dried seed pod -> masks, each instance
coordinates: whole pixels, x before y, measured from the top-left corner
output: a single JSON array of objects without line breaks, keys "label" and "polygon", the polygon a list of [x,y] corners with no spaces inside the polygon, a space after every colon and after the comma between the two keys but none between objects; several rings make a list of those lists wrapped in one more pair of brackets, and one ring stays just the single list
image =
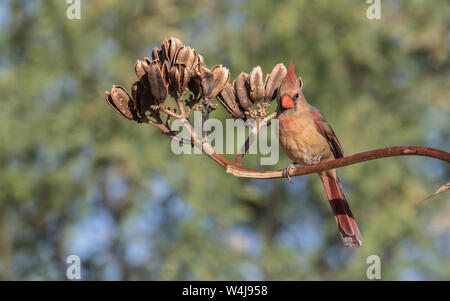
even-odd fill
[{"label": "dried seed pod", "polygon": [[138,78],[141,80],[144,75],[147,74],[147,73],[149,69],[149,64],[144,60],[137,60],[135,64],[135,72]]},{"label": "dried seed pod", "polygon": [[177,66],[173,66],[169,69],[168,73],[169,83],[169,91],[170,95],[174,98],[178,98],[178,92],[180,89],[181,80],[181,76],[179,68]]},{"label": "dried seed pod", "polygon": [[227,110],[234,118],[242,119],[246,116],[245,115],[240,109],[236,99],[236,95],[234,90],[231,84],[227,82],[227,83],[220,93],[216,96],[219,101]]},{"label": "dried seed pod", "polygon": [[143,85],[142,82],[139,86],[139,92],[141,96],[142,94],[141,108],[142,112],[149,111],[152,105],[153,105],[157,104],[151,92],[151,90],[149,85],[147,82],[147,85]]},{"label": "dried seed pod", "polygon": [[183,93],[186,89],[188,85],[190,79],[193,74],[193,70],[196,66],[197,62],[197,52],[189,47],[181,46],[178,50],[174,60],[174,65],[178,67],[180,75],[179,93]]},{"label": "dried seed pod", "polygon": [[[203,57],[199,54],[197,52],[197,55],[195,65],[192,69],[192,74],[191,78],[188,83],[188,89],[193,93],[195,98],[199,98],[197,97],[202,93],[203,93],[201,76],[202,72],[202,71],[205,67],[207,69],[204,63]],[[213,81],[212,72],[211,74],[211,90],[209,93],[212,91],[213,84],[212,79]]]},{"label": "dried seed pod", "polygon": [[207,98],[212,94],[214,87],[214,77],[213,72],[206,67],[207,66],[202,66],[199,76],[201,84],[201,90],[202,96]]},{"label": "dried seed pod", "polygon": [[[151,110],[151,106],[155,104],[155,101],[152,95],[149,84],[145,85],[140,81],[136,81],[131,87],[131,90],[132,96],[136,104],[136,109],[140,116],[145,116],[145,112]],[[145,78],[148,78],[146,74]]]},{"label": "dried seed pod", "polygon": [[176,55],[175,64],[181,64],[185,65],[187,70],[190,72],[196,67],[197,63],[197,52],[189,47],[185,47],[183,46],[178,49],[178,51]]},{"label": "dried seed pod", "polygon": [[271,73],[266,77],[265,90],[265,102],[271,102],[276,96],[278,92],[278,90],[287,72],[286,68],[285,68],[284,64],[280,63],[280,64],[275,65]]},{"label": "dried seed pod", "polygon": [[152,59],[155,60],[160,60],[161,62],[161,50],[160,50],[156,47],[154,47],[152,51]]},{"label": "dried seed pod", "polygon": [[138,112],[140,116],[145,116],[145,112],[150,110],[151,107],[154,103],[153,97],[151,94],[150,88],[146,86],[145,86],[139,81],[137,81],[132,84],[131,89],[132,98],[133,98],[136,107],[136,111]]},{"label": "dried seed pod", "polygon": [[253,110],[253,104],[250,99],[249,97],[248,84],[247,85],[248,74],[242,72],[236,79],[233,84],[240,105],[245,111],[249,112]]},{"label": "dried seed pod", "polygon": [[198,54],[197,58],[198,64],[199,65],[204,65],[204,59],[202,55]]},{"label": "dried seed pod", "polygon": [[168,58],[171,65],[171,67],[174,63],[175,57],[177,52],[180,47],[184,46],[182,42],[178,39],[173,37],[168,41]]},{"label": "dried seed pod", "polygon": [[200,95],[202,87],[201,86],[201,80],[199,76],[200,75],[195,75],[189,80],[188,84],[188,88],[193,94],[195,98],[198,98],[199,94]]},{"label": "dried seed pod", "polygon": [[269,83],[270,77],[270,73],[267,73],[266,76],[264,83],[265,91],[265,95],[264,99],[266,99],[266,88],[268,81]]},{"label": "dried seed pod", "polygon": [[208,98],[212,98],[216,96],[217,96],[217,94],[221,92],[224,87],[228,82],[230,77],[230,73],[229,70],[221,65],[215,65],[211,70],[213,74],[214,88],[210,94],[209,93]]},{"label": "dried seed pod", "polygon": [[135,104],[124,88],[120,86],[114,85],[113,86],[110,94],[107,90],[105,93],[105,98],[108,103],[115,109],[125,118],[131,120],[137,120],[137,116],[135,108]]},{"label": "dried seed pod", "polygon": [[297,81],[299,85],[301,89],[302,87],[303,89],[303,81],[300,76],[299,78],[298,76]]},{"label": "dried seed pod", "polygon": [[166,40],[165,40],[161,42],[161,55],[160,59],[162,62],[169,61],[169,65],[170,64],[169,53],[169,42]]},{"label": "dried seed pod", "polygon": [[258,103],[264,96],[265,90],[264,92],[263,74],[260,66],[255,66],[249,75],[248,79],[248,83],[250,88],[249,92],[250,98],[253,102],[254,103]]},{"label": "dried seed pod", "polygon": [[151,64],[151,60],[148,58],[144,58],[144,60],[137,60],[136,64],[135,65],[135,70],[136,74],[140,80],[140,81],[144,86],[149,88],[148,75],[149,68],[149,64]]},{"label": "dried seed pod", "polygon": [[151,93],[153,97],[155,104],[159,104],[164,102],[167,96],[168,84],[166,80],[165,71],[165,65],[163,65],[163,70],[160,69],[158,61],[153,61],[149,68],[148,75],[148,80],[150,87]]},{"label": "dried seed pod", "polygon": [[139,92],[139,86],[141,85],[140,81],[135,81],[131,86],[131,95],[134,102],[135,103],[136,111],[142,116],[144,115],[141,109],[142,107],[142,100],[141,96]]},{"label": "dried seed pod", "polygon": [[154,116],[158,115],[158,112],[152,107],[155,103],[154,99],[151,93],[150,88],[143,85],[140,81],[137,81],[132,84],[131,89],[131,94],[134,102],[136,106],[136,109],[140,116],[142,117],[146,116],[145,112],[148,111]]}]

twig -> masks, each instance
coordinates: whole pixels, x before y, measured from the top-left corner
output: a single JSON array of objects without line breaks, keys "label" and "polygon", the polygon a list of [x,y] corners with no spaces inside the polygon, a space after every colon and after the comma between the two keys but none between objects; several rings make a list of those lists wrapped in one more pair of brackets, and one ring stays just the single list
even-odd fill
[{"label": "twig", "polygon": [[275,117],[277,113],[273,112],[272,114],[262,120],[260,123],[253,127],[245,143],[241,148],[235,160],[235,164],[237,164],[241,165],[244,156],[248,151],[250,147],[253,143],[256,137],[259,133],[260,129],[267,125],[269,120]]},{"label": "twig", "polygon": [[186,118],[187,117],[184,106],[183,102],[184,100],[184,96],[186,92],[186,90],[182,93],[181,94],[179,98],[178,98],[176,102],[177,102],[180,113],[180,115],[184,118]]},{"label": "twig", "polygon": [[164,107],[161,107],[160,110],[168,115],[172,116],[173,117],[178,119],[182,118],[182,115],[177,114],[169,109]]},{"label": "twig", "polygon": [[153,121],[149,119],[146,117],[141,117],[139,121],[143,123],[146,123],[156,127],[160,129],[162,133],[169,137],[169,138],[173,140],[184,144],[188,144],[192,142],[191,141],[183,138],[178,137],[175,133],[170,130],[167,123],[165,124],[161,122],[163,121],[157,122]]},{"label": "twig", "polygon": [[203,102],[202,117],[202,139],[205,140],[206,138],[205,124],[209,118],[210,108],[209,109],[209,104],[207,100],[207,99]]}]

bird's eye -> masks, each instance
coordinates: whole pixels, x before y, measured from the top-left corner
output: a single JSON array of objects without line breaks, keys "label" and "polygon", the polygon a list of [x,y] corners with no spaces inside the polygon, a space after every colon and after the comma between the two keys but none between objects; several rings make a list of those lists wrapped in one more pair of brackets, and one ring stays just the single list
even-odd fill
[{"label": "bird's eye", "polygon": [[293,100],[297,100],[299,96],[299,95],[297,92],[294,96],[293,94]]}]

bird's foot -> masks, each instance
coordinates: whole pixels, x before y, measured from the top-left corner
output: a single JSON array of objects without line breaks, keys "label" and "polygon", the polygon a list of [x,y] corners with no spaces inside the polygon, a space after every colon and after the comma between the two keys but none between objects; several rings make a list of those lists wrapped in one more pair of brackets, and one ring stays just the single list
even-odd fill
[{"label": "bird's foot", "polygon": [[287,167],[283,170],[283,177],[287,178],[290,183],[292,184],[294,182],[292,182],[290,174],[293,169],[295,169],[295,164],[296,163],[292,162],[290,163],[289,163]]}]

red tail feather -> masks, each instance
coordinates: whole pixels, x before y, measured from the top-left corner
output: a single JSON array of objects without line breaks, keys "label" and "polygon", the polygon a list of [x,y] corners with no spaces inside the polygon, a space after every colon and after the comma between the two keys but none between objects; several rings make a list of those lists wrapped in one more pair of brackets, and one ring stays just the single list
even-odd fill
[{"label": "red tail feather", "polygon": [[327,173],[321,173],[320,176],[337,223],[338,228],[345,246],[350,247],[358,246],[359,248],[362,244],[362,238],[355,220],[344,195],[338,177],[335,178],[331,175]]}]

